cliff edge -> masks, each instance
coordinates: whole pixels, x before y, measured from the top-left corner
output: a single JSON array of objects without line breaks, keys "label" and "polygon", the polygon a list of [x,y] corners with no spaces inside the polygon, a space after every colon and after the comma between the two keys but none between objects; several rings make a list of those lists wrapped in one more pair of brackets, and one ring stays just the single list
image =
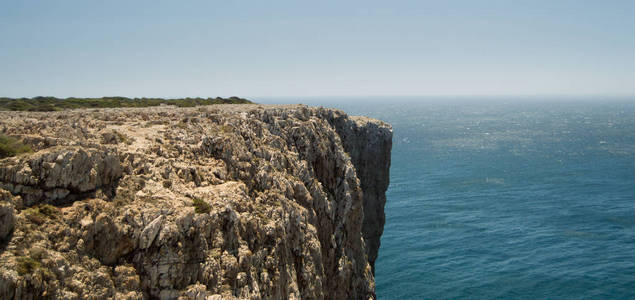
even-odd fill
[{"label": "cliff edge", "polygon": [[0,112],[0,131],[31,146],[34,152],[0,160],[0,299],[61,298],[65,299],[104,298],[129,299],[364,299],[375,298],[374,265],[384,224],[385,192],[388,186],[392,129],[387,123],[362,117],[351,117],[338,110],[302,106],[213,105],[193,108],[162,107],[85,110],[43,113],[31,112]]}]

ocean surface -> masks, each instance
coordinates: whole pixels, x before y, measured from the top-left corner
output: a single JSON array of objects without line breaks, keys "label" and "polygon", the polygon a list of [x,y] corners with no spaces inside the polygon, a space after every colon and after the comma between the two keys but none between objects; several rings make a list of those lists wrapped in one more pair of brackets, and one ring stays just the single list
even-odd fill
[{"label": "ocean surface", "polygon": [[364,115],[381,119],[392,124],[394,130],[390,187],[387,192],[386,223],[376,267],[376,293],[381,299],[635,299],[635,99],[511,99],[446,98],[308,99],[300,102],[339,108],[352,115]]}]

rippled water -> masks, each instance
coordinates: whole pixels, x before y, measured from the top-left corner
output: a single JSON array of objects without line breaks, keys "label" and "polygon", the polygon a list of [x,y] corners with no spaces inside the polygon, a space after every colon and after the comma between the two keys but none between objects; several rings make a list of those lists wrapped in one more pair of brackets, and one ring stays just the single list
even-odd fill
[{"label": "rippled water", "polygon": [[309,103],[342,108],[350,114],[371,116],[390,122],[394,129],[391,175],[391,184],[387,193],[386,224],[376,268],[377,293],[380,299],[443,299],[447,298],[566,299],[600,298],[627,299],[635,298],[635,101],[596,99],[493,100],[409,99],[380,99],[352,102],[345,99],[312,99]]}]

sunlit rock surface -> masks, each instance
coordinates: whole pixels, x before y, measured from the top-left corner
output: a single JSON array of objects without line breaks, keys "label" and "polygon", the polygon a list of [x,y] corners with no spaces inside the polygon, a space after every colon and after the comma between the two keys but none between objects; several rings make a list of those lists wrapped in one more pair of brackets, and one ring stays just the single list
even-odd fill
[{"label": "sunlit rock surface", "polygon": [[193,108],[156,107],[152,108],[81,110],[50,113],[0,112],[0,130],[29,144],[36,152],[0,160],[0,299],[26,299],[44,297],[69,299],[100,298],[132,299],[147,298],[178,299],[366,299],[375,297],[372,266],[376,258],[384,222],[385,191],[388,185],[392,131],[388,124],[363,117],[350,117],[338,110],[300,106],[219,105]]}]

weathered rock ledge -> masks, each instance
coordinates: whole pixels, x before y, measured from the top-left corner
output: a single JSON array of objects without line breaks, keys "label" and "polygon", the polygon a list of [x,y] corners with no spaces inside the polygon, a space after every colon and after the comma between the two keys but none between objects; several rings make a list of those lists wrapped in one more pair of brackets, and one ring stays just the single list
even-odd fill
[{"label": "weathered rock ledge", "polygon": [[362,117],[350,117],[338,110],[303,106],[215,105],[195,108],[168,107],[85,110],[46,113],[0,112],[0,132],[19,138],[36,152],[0,160],[0,299],[58,298],[63,299],[232,299],[375,299],[374,265],[384,224],[385,192],[388,186],[392,130],[387,123]]}]

